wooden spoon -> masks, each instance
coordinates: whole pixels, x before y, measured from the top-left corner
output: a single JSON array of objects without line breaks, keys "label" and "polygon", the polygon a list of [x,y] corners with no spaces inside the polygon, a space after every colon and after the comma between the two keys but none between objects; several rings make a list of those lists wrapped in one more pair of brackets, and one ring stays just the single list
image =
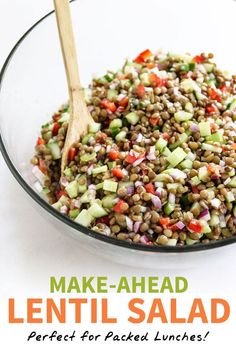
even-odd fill
[{"label": "wooden spoon", "polygon": [[89,125],[94,123],[93,119],[88,111],[85,100],[83,89],[80,82],[76,50],[71,17],[69,0],[54,0],[54,4],[60,40],[67,80],[70,100],[70,119],[65,142],[62,154],[61,165],[61,174],[62,174],[68,162],[68,157],[69,151],[73,144],[79,140],[81,136],[87,133]]}]

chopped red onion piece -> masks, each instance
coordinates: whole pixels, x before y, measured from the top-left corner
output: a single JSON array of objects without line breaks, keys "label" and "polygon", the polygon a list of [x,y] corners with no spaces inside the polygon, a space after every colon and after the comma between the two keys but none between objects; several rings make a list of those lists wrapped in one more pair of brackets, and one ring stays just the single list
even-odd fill
[{"label": "chopped red onion piece", "polygon": [[60,212],[63,214],[67,214],[68,210],[68,207],[65,205],[60,208]]},{"label": "chopped red onion piece", "polygon": [[220,227],[225,228],[223,227],[227,227],[226,226],[225,218],[223,214],[222,213],[219,217],[220,221]]},{"label": "chopped red onion piece", "polygon": [[46,177],[39,168],[38,166],[34,166],[32,169],[32,172],[33,174],[42,185],[44,185],[44,184]]},{"label": "chopped red onion piece", "polygon": [[211,201],[211,205],[215,208],[219,208],[221,204],[221,201],[217,198],[213,198]]},{"label": "chopped red onion piece", "polygon": [[142,237],[141,235],[140,242],[144,244],[149,244],[150,241],[149,240],[147,236],[146,235],[143,235]]},{"label": "chopped red onion piece", "polygon": [[175,203],[175,194],[173,193],[169,193],[169,195],[168,199],[169,203],[174,205]]},{"label": "chopped red onion piece", "polygon": [[139,164],[145,160],[144,156],[143,158],[140,158],[136,160],[133,164],[134,167],[138,166]]},{"label": "chopped red onion piece", "polygon": [[127,227],[129,231],[133,231],[133,222],[127,215],[126,217],[126,221]]},{"label": "chopped red onion piece", "polygon": [[226,185],[231,181],[231,178],[230,177],[226,179],[223,184]]},{"label": "chopped red onion piece", "polygon": [[181,221],[179,221],[175,224],[178,229],[181,230],[185,227],[185,224]]},{"label": "chopped red onion piece", "polygon": [[139,181],[136,181],[135,183],[135,187],[143,186],[143,182]]},{"label": "chopped red onion piece", "polygon": [[189,129],[190,129],[191,132],[198,132],[199,130],[199,126],[196,124],[191,124]]},{"label": "chopped red onion piece", "polygon": [[99,152],[100,151],[102,146],[100,145],[96,145],[94,148],[95,153],[96,152]]},{"label": "chopped red onion piece", "polygon": [[90,184],[88,187],[88,189],[92,191],[93,189],[95,191],[96,190],[96,186],[94,184]]},{"label": "chopped red onion piece", "polygon": [[155,207],[155,208],[160,209],[161,209],[162,205],[160,198],[157,196],[153,196],[151,200],[152,200],[152,202]]},{"label": "chopped red onion piece", "polygon": [[92,171],[94,167],[93,165],[90,165],[87,170],[87,174],[90,175],[92,174]]},{"label": "chopped red onion piece", "polygon": [[128,186],[127,189],[127,194],[129,195],[133,195],[134,193],[134,186]]},{"label": "chopped red onion piece", "polygon": [[138,233],[140,227],[142,223],[141,221],[136,221],[134,224],[134,228],[133,228],[135,233]]},{"label": "chopped red onion piece", "polygon": [[69,184],[69,183],[66,177],[64,176],[63,175],[60,179],[60,184],[65,187]]},{"label": "chopped red onion piece", "polygon": [[204,209],[204,210],[200,212],[199,217],[200,218],[201,218],[207,215],[208,213],[209,215],[209,210],[208,209]]},{"label": "chopped red onion piece", "polygon": [[164,189],[162,187],[158,187],[156,190],[156,195],[159,197],[161,197]]},{"label": "chopped red onion piece", "polygon": [[74,203],[74,205],[76,208],[80,208],[81,207],[81,203],[80,200],[76,199]]},{"label": "chopped red onion piece", "polygon": [[106,150],[107,153],[109,153],[111,149],[111,146],[109,145],[107,145]]},{"label": "chopped red onion piece", "polygon": [[143,136],[140,132],[137,137],[136,142],[139,143],[142,141],[143,137]]}]

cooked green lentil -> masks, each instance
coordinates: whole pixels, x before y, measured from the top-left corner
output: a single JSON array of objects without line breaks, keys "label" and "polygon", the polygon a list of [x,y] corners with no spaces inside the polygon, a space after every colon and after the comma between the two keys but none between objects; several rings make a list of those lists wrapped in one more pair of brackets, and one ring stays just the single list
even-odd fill
[{"label": "cooked green lentil", "polygon": [[162,245],[177,246],[205,243],[236,236],[236,100],[235,91],[236,77],[220,70],[212,60],[213,55],[203,53],[194,57],[190,55],[181,55],[159,52],[154,55],[148,49],[132,61],[126,61],[123,67],[116,72],[110,71],[103,77],[94,79],[91,86],[85,90],[86,103],[95,123],[84,137],[71,148],[69,155],[69,164],[60,177],[61,154],[67,130],[69,117],[69,108],[67,104],[54,114],[51,121],[43,126],[36,147],[36,153],[32,160],[33,172],[43,185],[43,190],[52,206],[62,213],[85,226],[111,237],[130,242],[147,244],[158,247]]}]

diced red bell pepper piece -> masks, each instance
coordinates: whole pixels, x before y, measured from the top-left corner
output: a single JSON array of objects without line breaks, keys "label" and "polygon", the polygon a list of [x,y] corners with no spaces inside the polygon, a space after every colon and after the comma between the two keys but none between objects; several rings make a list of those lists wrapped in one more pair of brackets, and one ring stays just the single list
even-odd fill
[{"label": "diced red bell pepper piece", "polygon": [[61,190],[57,192],[56,195],[57,200],[58,200],[63,196],[67,196],[67,192],[65,190]]},{"label": "diced red bell pepper piece", "polygon": [[128,154],[125,160],[127,163],[132,164],[137,160],[137,157],[133,155],[129,154]]},{"label": "diced red bell pepper piece", "polygon": [[111,149],[109,153],[109,158],[114,161],[118,159],[119,155],[119,152],[117,150]]},{"label": "diced red bell pepper piece", "polygon": [[57,123],[54,123],[52,131],[52,132],[55,137],[58,133],[59,128],[60,130],[61,125]]},{"label": "diced red bell pepper piece", "polygon": [[57,114],[57,113],[53,115],[53,119],[56,123],[60,118],[61,117],[60,114]]},{"label": "diced red bell pepper piece", "polygon": [[154,63],[147,63],[146,66],[148,69],[152,69],[156,67],[156,64]]},{"label": "diced red bell pepper piece", "polygon": [[123,207],[125,203],[126,205],[126,202],[125,201],[121,199],[122,200],[119,200],[117,204],[113,207],[113,210],[118,213],[122,213],[124,212],[124,208]]},{"label": "diced red bell pepper piece", "polygon": [[137,63],[142,63],[146,61],[144,60],[146,60],[152,56],[152,52],[148,49],[144,51],[139,54],[134,61]]},{"label": "diced red bell pepper piece", "polygon": [[187,228],[191,231],[198,233],[201,233],[203,230],[203,228],[201,224],[196,220],[192,220],[188,225]]},{"label": "diced red bell pepper piece", "polygon": [[177,231],[179,231],[179,229],[177,225],[176,224],[178,223],[168,226],[168,230],[169,229],[174,232]]},{"label": "diced red bell pepper piece", "polygon": [[123,107],[127,107],[127,106],[129,102],[129,98],[127,96],[123,98],[119,101],[119,106]]},{"label": "diced red bell pepper piece", "polygon": [[104,216],[102,217],[101,217],[96,220],[96,224],[100,223],[108,225],[110,224],[110,221],[108,216]]},{"label": "diced red bell pepper piece", "polygon": [[38,137],[37,141],[37,145],[45,145],[46,144],[45,140],[40,137]]},{"label": "diced red bell pepper piece", "polygon": [[142,84],[138,84],[137,89],[137,94],[139,98],[142,98],[145,93],[145,88]]},{"label": "diced red bell pepper piece", "polygon": [[198,188],[196,187],[198,186],[192,186],[191,188],[193,193],[198,194],[199,192]]},{"label": "diced red bell pepper piece", "polygon": [[118,177],[116,178],[121,179],[125,176],[124,175],[123,171],[119,168],[113,168],[112,171],[113,176]]},{"label": "diced red bell pepper piece", "polygon": [[217,108],[212,104],[213,105],[208,105],[206,108],[207,113],[209,113],[209,114],[217,112]]},{"label": "diced red bell pepper piece", "polygon": [[168,218],[163,217],[159,219],[159,223],[163,226],[165,227],[169,225],[170,219]]},{"label": "diced red bell pepper piece", "polygon": [[76,153],[77,153],[76,148],[72,147],[71,149],[70,147],[69,154],[69,161],[73,161],[75,159]]},{"label": "diced red bell pepper piece", "polygon": [[162,87],[166,86],[167,82],[167,80],[166,79],[162,79],[158,77],[155,73],[150,73],[149,75],[149,79],[152,85],[156,87]]},{"label": "diced red bell pepper piece", "polygon": [[46,174],[47,170],[45,163],[45,161],[44,160],[40,158],[39,161],[39,165],[38,166],[40,170],[43,174]]},{"label": "diced red bell pepper piece", "polygon": [[168,141],[170,139],[170,135],[167,133],[163,133],[162,135],[163,139]]},{"label": "diced red bell pepper piece", "polygon": [[217,92],[217,91],[212,88],[210,88],[209,93],[210,98],[217,101],[217,102],[221,102],[222,100],[222,99]]},{"label": "diced red bell pepper piece", "polygon": [[114,102],[112,102],[109,100],[105,98],[101,101],[101,106],[104,108],[110,110],[113,114],[117,109],[117,108]]},{"label": "diced red bell pepper piece", "polygon": [[150,117],[149,122],[152,126],[154,126],[158,125],[160,118],[154,117]]},{"label": "diced red bell pepper piece", "polygon": [[204,62],[205,61],[205,57],[201,55],[198,55],[194,57],[193,60],[194,62],[199,64]]},{"label": "diced red bell pepper piece", "polygon": [[155,194],[155,190],[153,184],[151,183],[147,183],[149,184],[144,185],[145,190],[146,188],[147,193]]}]

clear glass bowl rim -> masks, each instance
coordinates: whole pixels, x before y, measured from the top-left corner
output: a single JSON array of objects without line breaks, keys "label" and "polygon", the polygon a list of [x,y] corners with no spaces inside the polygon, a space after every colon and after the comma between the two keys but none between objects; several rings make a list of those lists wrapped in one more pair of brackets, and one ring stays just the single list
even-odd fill
[{"label": "clear glass bowl rim", "polygon": [[[208,244],[201,244],[201,243],[193,245],[176,247],[166,246],[161,246],[157,247],[155,246],[131,243],[106,236],[85,227],[73,221],[54,209],[33,190],[25,181],[15,167],[8,154],[2,138],[1,127],[0,128],[0,149],[4,159],[8,167],[15,178],[21,186],[34,201],[47,212],[60,221],[72,228],[84,234],[88,237],[91,237],[106,243],[121,247],[127,248],[138,251],[157,253],[180,253],[202,251],[225,246],[236,242],[236,237],[232,237],[217,241],[213,241]],[[53,10],[40,19],[28,29],[18,41],[10,52],[6,59],[0,72],[0,96],[1,94],[1,89],[5,74],[8,68],[10,62],[17,50],[17,49],[32,31],[38,26],[42,24],[45,19],[54,14]],[[77,0],[70,0],[71,3]]]}]

